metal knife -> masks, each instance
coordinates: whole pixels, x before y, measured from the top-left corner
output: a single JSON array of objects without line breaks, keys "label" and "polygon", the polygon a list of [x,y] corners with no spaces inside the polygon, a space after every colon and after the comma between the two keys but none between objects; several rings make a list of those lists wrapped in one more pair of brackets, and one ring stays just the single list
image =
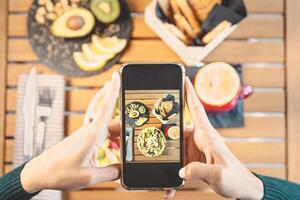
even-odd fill
[{"label": "metal knife", "polygon": [[24,147],[23,151],[24,157],[24,161],[28,161],[29,160],[33,157],[34,153],[34,129],[36,109],[36,89],[37,91],[36,85],[36,81],[37,77],[36,73],[36,69],[34,66],[28,76],[27,82],[25,88],[24,100],[23,105],[24,125]]}]

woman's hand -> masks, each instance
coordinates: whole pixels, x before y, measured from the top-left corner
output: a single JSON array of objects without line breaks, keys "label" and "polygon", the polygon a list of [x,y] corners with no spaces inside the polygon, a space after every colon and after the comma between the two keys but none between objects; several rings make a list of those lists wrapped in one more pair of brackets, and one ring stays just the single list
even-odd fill
[{"label": "woman's hand", "polygon": [[[186,160],[188,164],[179,171],[179,176],[185,180],[196,179],[204,181],[218,194],[228,198],[251,199],[261,199],[263,196],[263,183],[244,166],[233,154],[226,145],[223,139],[217,131],[210,123],[203,107],[189,79],[187,77],[185,82],[187,103],[194,126],[193,130],[189,132],[185,130],[186,144]],[[174,195],[170,193],[165,198],[169,198]]]},{"label": "woman's hand", "polygon": [[111,165],[107,167],[101,168],[96,167],[95,160],[94,158],[97,147],[101,146],[108,137],[119,136],[120,130],[120,125],[119,121],[111,121],[111,117],[114,109],[115,102],[119,94],[120,82],[119,74],[115,72],[110,83],[107,84],[100,93],[103,95],[103,101],[101,101],[98,111],[94,116],[89,116],[89,120],[85,120],[84,124],[76,131],[71,135],[33,159],[26,164],[21,174],[21,181],[22,185],[26,191],[32,193],[45,189],[68,190],[80,189],[96,183],[116,180],[119,178],[120,170],[119,164]]}]

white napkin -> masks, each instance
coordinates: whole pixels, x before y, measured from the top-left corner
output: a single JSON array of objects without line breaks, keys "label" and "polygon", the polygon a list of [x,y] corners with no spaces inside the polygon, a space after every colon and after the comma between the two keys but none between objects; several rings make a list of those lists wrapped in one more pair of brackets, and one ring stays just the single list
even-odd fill
[{"label": "white napkin", "polygon": [[[58,75],[37,75],[37,88],[40,89],[44,87],[50,87],[50,91],[54,93],[54,98],[52,104],[52,112],[51,116],[47,119],[46,123],[45,142],[45,149],[46,149],[54,145],[63,139],[64,135],[64,121],[65,99],[65,82],[63,77]],[[17,103],[16,120],[16,124],[15,143],[13,164],[15,168],[23,163],[23,147],[24,127],[23,114],[22,110],[24,98],[25,87],[27,80],[28,75],[22,75],[19,77],[18,90]],[[45,190],[32,199],[39,200],[62,200],[62,192],[53,190]],[[35,121],[35,126],[37,126],[39,120],[37,117]],[[37,91],[36,100],[38,106],[38,93]],[[40,178],[43,179],[43,177]]]}]

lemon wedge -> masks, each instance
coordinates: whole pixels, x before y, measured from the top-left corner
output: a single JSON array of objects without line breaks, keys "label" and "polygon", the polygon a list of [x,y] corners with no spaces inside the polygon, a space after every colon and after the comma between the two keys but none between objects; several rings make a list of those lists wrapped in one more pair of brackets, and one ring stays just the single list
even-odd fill
[{"label": "lemon wedge", "polygon": [[82,50],[84,54],[88,57],[89,60],[108,60],[112,59],[115,55],[116,54],[110,53],[103,53],[102,51],[102,53],[96,50],[94,46],[91,44],[84,43],[82,46]]},{"label": "lemon wedge", "polygon": [[93,35],[92,38],[92,43],[95,48],[100,52],[116,54],[120,52],[126,47],[127,41],[126,39],[121,39],[115,36],[111,37],[98,37],[97,35]]},{"label": "lemon wedge", "polygon": [[74,52],[73,54],[73,58],[75,62],[78,66],[81,69],[85,71],[89,71],[89,72],[98,70],[105,66],[106,62],[107,64],[107,59],[102,59],[92,60],[88,59],[87,55],[81,52]]}]

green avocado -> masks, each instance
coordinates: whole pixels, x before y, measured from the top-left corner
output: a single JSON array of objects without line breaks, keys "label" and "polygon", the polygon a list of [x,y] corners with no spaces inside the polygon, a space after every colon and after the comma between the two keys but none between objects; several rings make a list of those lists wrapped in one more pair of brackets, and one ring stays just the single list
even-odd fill
[{"label": "green avocado", "polygon": [[145,114],[146,112],[146,108],[144,106],[140,106],[138,109],[141,114]]},{"label": "green avocado", "polygon": [[128,116],[130,118],[137,118],[139,116],[139,112],[136,110],[134,110],[130,112]]},{"label": "green avocado", "polygon": [[110,23],[114,21],[119,17],[120,13],[120,5],[118,0],[91,0],[90,5],[90,7],[92,11],[98,20],[103,23]]},{"label": "green avocado", "polygon": [[84,8],[75,8],[67,11],[58,17],[57,18],[53,23],[50,28],[50,32],[55,36],[57,37],[70,38],[75,38],[84,36],[88,34],[92,31],[95,24],[95,19],[92,13],[88,10]]}]

